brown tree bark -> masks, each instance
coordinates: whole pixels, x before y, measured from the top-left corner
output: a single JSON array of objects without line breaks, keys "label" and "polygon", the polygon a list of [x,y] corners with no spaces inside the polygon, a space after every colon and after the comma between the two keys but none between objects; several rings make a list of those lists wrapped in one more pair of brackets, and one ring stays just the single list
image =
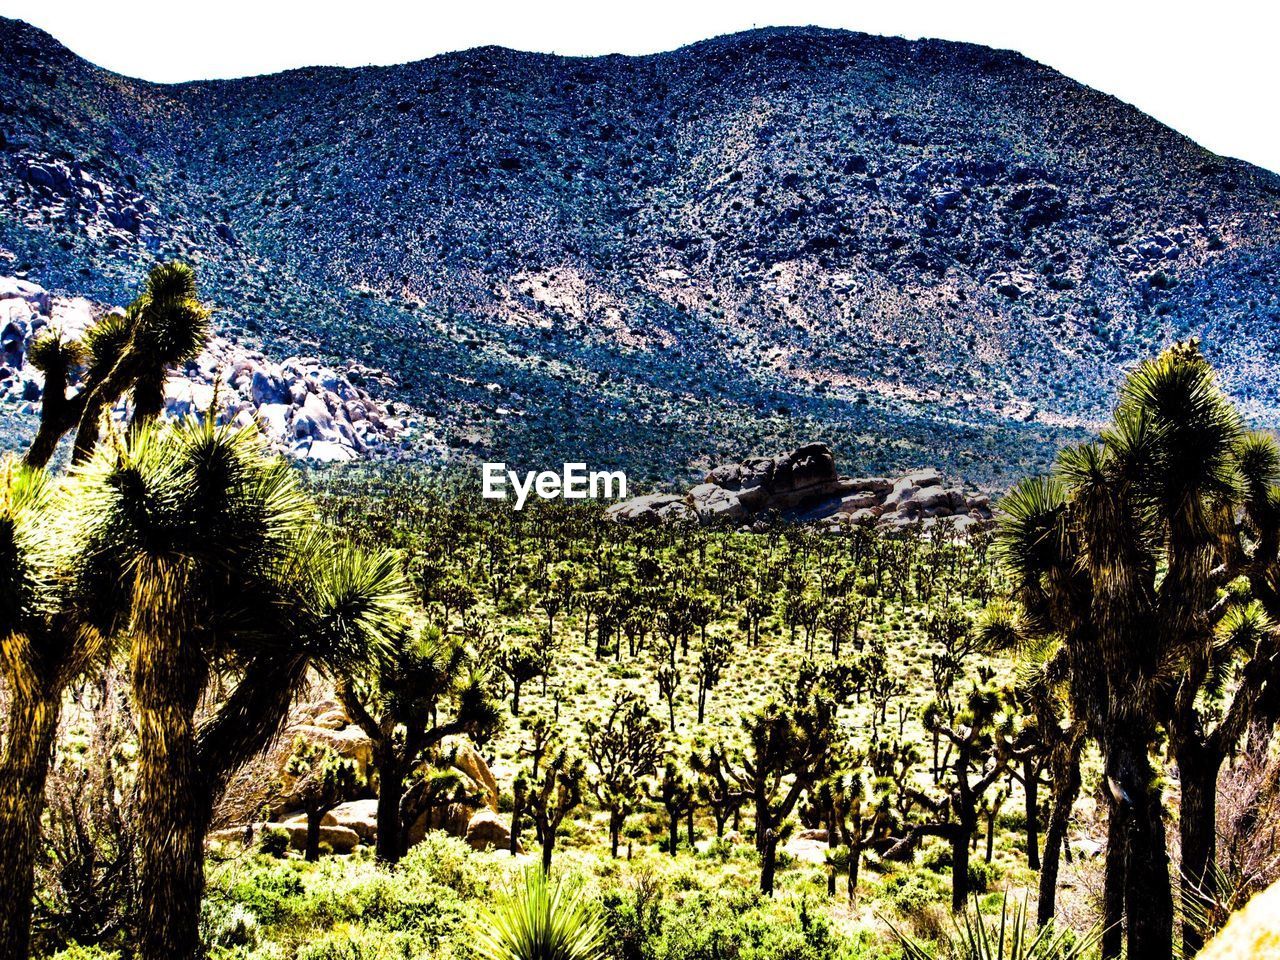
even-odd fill
[{"label": "brown tree bark", "polygon": [[[143,618],[134,641],[132,663],[133,694],[138,726],[139,915],[137,960],[196,960],[200,954],[199,918],[204,882],[203,838],[208,821],[208,789],[200,774],[194,717],[205,680],[203,659],[192,630],[164,623],[168,611]],[[183,590],[173,589],[172,596],[183,596]]]},{"label": "brown tree bark", "polygon": [[1101,960],[1118,960],[1122,954],[1124,939],[1124,918],[1126,871],[1127,867],[1126,834],[1123,817],[1117,812],[1117,804],[1113,801],[1111,805],[1108,823],[1108,835],[1106,851],[1103,902],[1103,928],[1100,953]]},{"label": "brown tree bark", "polygon": [[1144,729],[1130,727],[1113,735],[1108,765],[1112,791],[1116,801],[1112,814],[1119,818],[1124,832],[1125,871],[1124,885],[1127,955],[1134,960],[1173,960],[1173,906],[1161,793],[1149,755],[1150,738]]},{"label": "brown tree bark", "polygon": [[25,960],[29,953],[31,912],[35,863],[40,837],[40,826],[50,754],[60,711],[60,694],[45,695],[42,691],[33,690],[27,693],[15,690],[5,733],[4,751],[0,758],[0,850],[4,851],[5,866],[0,873],[0,934],[0,956],[8,960]]},{"label": "brown tree bark", "polygon": [[1181,889],[1184,904],[1192,905],[1189,911],[1184,907],[1182,924],[1183,956],[1189,960],[1196,955],[1204,944],[1205,933],[1199,921],[1204,909],[1210,902],[1208,898],[1212,884],[1212,870],[1216,861],[1216,791],[1221,759],[1213,753],[1187,748],[1179,751],[1177,759],[1181,785],[1181,802],[1179,818],[1179,829],[1181,852]]},{"label": "brown tree bark", "polygon": [[1037,911],[1037,924],[1042,927],[1054,919],[1056,912],[1056,896],[1060,862],[1073,807],[1081,786],[1081,776],[1079,758],[1083,738],[1078,738],[1072,749],[1068,762],[1062,765],[1055,771],[1052,803],[1045,835],[1043,858],[1040,862],[1040,872]]}]

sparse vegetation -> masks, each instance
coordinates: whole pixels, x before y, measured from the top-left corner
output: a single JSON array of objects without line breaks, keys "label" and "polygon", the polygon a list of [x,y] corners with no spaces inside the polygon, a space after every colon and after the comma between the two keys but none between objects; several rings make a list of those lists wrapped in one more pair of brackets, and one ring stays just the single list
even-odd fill
[{"label": "sparse vegetation", "polygon": [[[1015,486],[996,533],[937,524],[829,533],[767,522],[749,530],[617,524],[592,507],[539,503],[518,514],[455,483],[409,471],[342,469],[305,476],[263,453],[253,434],[198,420],[162,424],[144,412],[122,436],[108,431],[65,476],[8,463],[3,486],[8,720],[3,824],[29,861],[36,957],[76,951],[150,960],[315,960],[328,957],[850,958],[926,950],[929,940],[963,956],[1077,957],[1100,935],[1101,953],[1160,957],[1190,951],[1280,864],[1267,829],[1280,671],[1273,497],[1280,466],[1272,439],[1246,432],[1193,343],[1140,366],[1124,387],[1115,422],[1096,446],[1066,450],[1054,477]],[[329,690],[338,720],[290,743],[283,761],[305,842],[253,815],[213,834],[214,810],[236,772],[265,753],[302,690]],[[376,803],[375,822],[328,835],[350,838],[341,851],[320,842],[327,815],[355,799]],[[1221,852],[1203,836],[1220,791],[1199,781],[1201,758],[1231,792]],[[1164,856],[1165,773],[1177,772],[1180,875]],[[3,929],[18,957],[27,956],[24,911],[12,911]],[[29,675],[56,679],[30,696]],[[479,935],[465,918],[490,909]],[[1175,925],[1174,876],[1184,905]],[[1064,857],[1076,883],[1060,884]]]}]

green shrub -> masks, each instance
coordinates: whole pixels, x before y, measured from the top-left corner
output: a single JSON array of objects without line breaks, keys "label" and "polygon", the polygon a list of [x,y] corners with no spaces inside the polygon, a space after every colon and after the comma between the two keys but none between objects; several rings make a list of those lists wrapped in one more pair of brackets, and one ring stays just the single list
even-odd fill
[{"label": "green shrub", "polygon": [[88,947],[76,945],[72,945],[52,956],[49,960],[120,960],[121,955],[118,951],[110,950],[95,946]]},{"label": "green shrub", "polygon": [[246,905],[207,898],[202,904],[201,919],[202,940],[209,947],[255,947],[260,938],[260,923],[258,917]]},{"label": "green shrub", "polygon": [[986,892],[990,887],[993,881],[999,877],[1000,873],[999,868],[993,864],[980,859],[970,861],[968,871],[969,889],[974,892]]},{"label": "green shrub", "polygon": [[[1026,902],[1011,905],[1006,895],[1001,901],[999,913],[994,917],[983,916],[974,904],[973,910],[965,910],[961,920],[953,920],[955,930],[943,950],[944,955],[960,960],[1076,960],[1090,953],[1100,938],[1097,929],[1080,938],[1069,930],[1056,931],[1051,924],[1037,930],[1029,917]],[[890,922],[890,927],[902,949],[903,960],[933,960],[938,955],[933,948],[900,931]]]},{"label": "green shrub", "polygon": [[521,882],[496,897],[493,908],[485,913],[480,924],[475,928],[477,953],[487,960],[595,960],[603,955],[604,923],[597,904],[586,897],[580,887],[557,880],[553,883],[537,864],[526,869]]},{"label": "green shrub", "polygon": [[886,897],[900,915],[905,916],[917,914],[929,904],[944,899],[948,894],[948,888],[944,881],[936,874],[920,871],[912,871],[893,874],[884,881],[883,890]]},{"label": "green shrub", "polygon": [[263,853],[278,858],[286,855],[290,847],[290,836],[287,830],[277,827],[264,829],[259,841],[259,850]]}]

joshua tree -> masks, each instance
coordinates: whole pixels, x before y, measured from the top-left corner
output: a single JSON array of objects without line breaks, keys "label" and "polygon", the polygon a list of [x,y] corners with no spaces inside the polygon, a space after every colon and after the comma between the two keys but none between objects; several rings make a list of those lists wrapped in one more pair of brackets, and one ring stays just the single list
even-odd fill
[{"label": "joshua tree", "polygon": [[[137,954],[142,960],[185,960],[199,953],[198,919],[203,880],[203,842],[214,805],[232,774],[276,735],[311,663],[340,663],[381,642],[403,612],[406,594],[394,557],[337,550],[316,534],[314,520],[295,473],[282,461],[264,456],[257,430],[235,431],[189,421],[176,427],[136,429],[123,446],[100,450],[69,479],[69,496],[79,509],[72,536],[82,557],[71,588],[82,610],[88,597],[103,597],[89,612],[89,625],[105,636],[128,624],[133,702],[138,721],[139,927]],[[208,720],[197,724],[197,707],[210,695],[215,676],[228,693]]]},{"label": "joshua tree", "polygon": [[521,850],[520,838],[523,830],[522,819],[527,809],[530,777],[523,772],[516,775],[513,781],[513,802],[512,807],[509,852],[514,858]]},{"label": "joshua tree", "polygon": [[582,803],[586,764],[567,746],[558,749],[548,760],[542,777],[528,784],[527,809],[537,828],[542,850],[542,870],[549,873],[558,832],[566,816]]},{"label": "joshua tree", "polygon": [[722,743],[713,743],[700,750],[695,750],[691,759],[691,768],[699,774],[698,797],[711,812],[716,824],[716,836],[722,838],[730,818],[734,820],[736,830],[739,813],[747,798],[745,794],[730,777],[728,756]]},{"label": "joshua tree", "polygon": [[[0,901],[11,906],[0,913],[0,954],[22,958],[28,951],[33,867],[50,752],[65,687],[91,664],[110,638],[76,610],[77,601],[87,609],[99,608],[101,597],[74,597],[62,588],[67,571],[77,565],[73,544],[60,544],[52,533],[60,516],[69,516],[83,508],[54,497],[53,483],[41,472],[68,431],[79,426],[74,446],[83,460],[98,439],[100,412],[134,390],[134,422],[139,426],[160,410],[153,400],[156,383],[162,386],[169,367],[197,353],[207,337],[207,313],[196,300],[193,273],[181,264],[156,265],[141,295],[125,314],[107,314],[75,342],[56,329],[43,332],[32,345],[31,361],[45,376],[40,423],[21,470],[5,462],[0,495],[0,552],[5,574],[0,579],[0,637],[6,653],[0,666],[12,696],[11,710],[0,767],[0,845],[7,853],[8,868],[0,873]],[[83,366],[79,392],[68,396],[74,374]]]},{"label": "joshua tree", "polygon": [[710,690],[719,683],[731,646],[727,638],[717,636],[703,641],[697,666],[698,693],[697,698],[697,724],[703,724],[705,717],[705,709]]},{"label": "joshua tree", "polygon": [[[1126,922],[1129,956],[1162,960],[1172,955],[1173,911],[1160,788],[1150,756],[1164,725],[1184,778],[1183,836],[1185,888],[1189,901],[1202,889],[1212,850],[1216,774],[1275,675],[1274,631],[1248,629],[1235,654],[1243,663],[1242,679],[1214,732],[1206,734],[1200,710],[1202,688],[1220,662],[1224,620],[1241,599],[1226,589],[1238,576],[1271,616],[1279,535],[1273,492],[1277,459],[1273,440],[1245,433],[1239,415],[1217,388],[1212,370],[1193,342],[1176,345],[1134,371],[1123,385],[1113,423],[1096,443],[1062,451],[1054,478],[1023,481],[1005,499],[999,546],[1023,608],[1025,632],[1058,642],[1070,676],[1073,712],[1102,747],[1113,821],[1109,834],[1104,957],[1118,956],[1121,912]],[[1199,934],[1190,928],[1185,937],[1193,950]]]},{"label": "joshua tree", "polygon": [[473,670],[466,648],[454,638],[442,635],[437,628],[422,628],[415,636],[403,635],[399,643],[366,660],[364,668],[350,671],[339,679],[338,694],[349,715],[372,742],[372,757],[378,780],[376,857],[386,863],[397,863],[405,852],[408,828],[422,811],[422,791],[447,791],[458,785],[427,778],[411,793],[405,789],[414,771],[437,752],[444,737],[460,734],[480,734],[497,724],[497,710],[490,700],[483,675]]},{"label": "joshua tree", "polygon": [[696,798],[696,788],[682,772],[674,759],[669,759],[665,766],[656,797],[659,803],[667,814],[668,822],[668,854],[673,857],[677,856],[679,843],[679,828],[682,817],[691,812]]},{"label": "joshua tree", "polygon": [[360,786],[360,777],[356,764],[351,760],[342,758],[330,748],[310,743],[299,737],[285,768],[286,772],[296,780],[294,791],[300,798],[302,809],[306,816],[305,859],[312,863],[319,859],[322,817],[352,795]]},{"label": "joshua tree", "polygon": [[[151,420],[163,410],[164,384],[170,370],[200,353],[209,333],[209,314],[197,298],[195,275],[190,267],[177,262],[153,266],[140,296],[122,313],[108,313],[86,332],[82,341],[68,340],[62,332],[49,329],[32,344],[31,361],[45,375],[40,426],[25,459],[30,466],[46,466],[64,434],[76,427],[74,447],[76,461],[87,459],[98,439],[101,415],[131,392],[135,425]],[[67,395],[77,369],[84,368],[78,392]]]},{"label": "joshua tree", "polygon": [[644,780],[653,775],[665,748],[665,741],[660,722],[649,714],[640,700],[632,694],[622,693],[617,695],[603,725],[589,720],[584,727],[588,757],[598,773],[591,781],[591,786],[602,809],[609,812],[610,855],[617,858],[621,832],[627,817],[644,797]]},{"label": "joshua tree", "polygon": [[937,704],[930,704],[923,718],[925,729],[940,728],[942,734],[955,748],[949,779],[943,781],[948,794],[940,800],[915,792],[916,803],[932,813],[933,820],[913,827],[894,853],[913,847],[926,834],[945,838],[951,844],[952,890],[952,910],[958,912],[964,909],[969,893],[969,862],[970,848],[978,828],[980,807],[990,787],[1007,773],[1011,755],[1009,748],[1012,720],[1008,712],[1007,692],[991,687],[978,688],[975,684],[963,709],[958,712],[954,726],[947,725]]},{"label": "joshua tree", "polygon": [[524,726],[529,738],[522,742],[519,751],[521,755],[530,757],[530,775],[532,779],[537,780],[542,758],[549,752],[553,743],[557,742],[559,730],[555,719],[545,714],[538,714],[526,721]]},{"label": "joshua tree", "polygon": [[512,641],[504,645],[499,651],[494,663],[497,668],[509,681],[512,689],[511,710],[513,716],[519,716],[520,695],[524,684],[542,674],[544,670],[541,658],[532,645],[517,641]]},{"label": "joshua tree", "polygon": [[755,817],[756,845],[761,857],[761,891],[766,894],[772,894],[776,867],[777,846],[782,838],[782,828],[801,796],[821,774],[828,747],[834,738],[835,702],[819,687],[798,690],[784,702],[773,701],[743,720],[748,745],[737,765],[729,767],[729,774],[753,805]]},{"label": "joshua tree", "polygon": [[0,955],[24,958],[28,949],[34,862],[39,839],[45,784],[65,686],[88,665],[103,646],[106,633],[77,625],[78,617],[60,582],[60,571],[74,559],[55,538],[54,529],[64,506],[55,498],[54,485],[42,470],[17,467],[6,459],[0,479],[0,644],[3,650],[0,666],[9,695],[9,708],[0,760],[0,843],[6,851],[7,868],[0,871],[0,897],[8,908],[0,912]]},{"label": "joshua tree", "polygon": [[679,690],[680,676],[677,668],[667,663],[662,663],[657,668],[655,676],[658,688],[659,696],[665,701],[667,708],[670,732],[674,735],[677,731],[675,709],[675,703]]}]

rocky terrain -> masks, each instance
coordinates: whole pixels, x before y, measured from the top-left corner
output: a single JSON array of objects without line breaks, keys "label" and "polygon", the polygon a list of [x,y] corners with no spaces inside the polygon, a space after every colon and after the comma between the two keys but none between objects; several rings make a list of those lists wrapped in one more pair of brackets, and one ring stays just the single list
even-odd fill
[{"label": "rocky terrain", "polygon": [[1171,339],[1197,333],[1237,399],[1260,424],[1276,424],[1280,403],[1278,272],[1280,178],[1242,163],[1214,156],[1134,109],[1014,53],[940,41],[909,41],[814,29],[758,30],[652,56],[579,59],[484,48],[393,67],[299,70],[272,77],[160,86],[100,71],[25,23],[0,20],[0,258],[50,288],[122,303],[156,255],[192,259],[217,300],[220,332],[279,356],[313,353],[334,368],[350,360],[391,371],[395,396],[439,420],[451,449],[506,461],[571,459],[627,469],[636,481],[670,481],[757,449],[785,449],[815,438],[839,447],[861,473],[892,474],[926,461],[973,482],[1002,484],[1001,463],[1020,471],[1043,464],[1056,446],[1087,433],[1103,416],[1121,371]]},{"label": "rocky terrain", "polygon": [[[287,772],[288,760],[299,742],[325,748],[356,764],[361,785],[345,801],[323,816],[320,839],[337,853],[351,853],[358,845],[372,846],[376,840],[376,797],[367,785],[372,769],[372,745],[367,735],[349,718],[336,698],[328,694],[294,708],[285,729],[271,748],[234,778],[216,814],[217,829],[210,834],[210,841],[252,843],[267,830],[283,830],[294,848],[303,849],[307,824],[294,778]],[[475,804],[459,803],[425,814],[409,827],[409,843],[418,843],[429,829],[441,829],[463,838],[476,849],[507,849],[510,841],[509,818],[498,815],[499,789],[487,762],[471,741],[464,737],[448,737],[441,743],[441,754],[471,794],[478,798]]]},{"label": "rocky terrain", "polygon": [[[279,363],[216,335],[204,351],[167,382],[165,414],[171,418],[204,414],[215,408],[218,421],[244,427],[256,424],[273,448],[292,457],[318,462],[340,462],[366,458],[389,459],[420,453],[431,438],[422,421],[405,405],[379,401],[365,388],[372,387],[384,395],[395,383],[385,374],[352,360],[334,368],[313,357],[291,357]],[[71,340],[79,337],[106,309],[85,299],[54,296],[40,286],[20,278],[0,277],[0,406],[33,422],[38,416],[44,376],[27,362],[31,342],[47,328],[58,329]],[[4,437],[0,447],[16,445],[21,438],[17,431]],[[122,421],[128,414],[123,401],[114,414]]]},{"label": "rocky terrain", "polygon": [[732,523],[742,526],[774,518],[809,524],[832,533],[862,524],[889,528],[946,523],[958,533],[988,525],[993,518],[989,496],[946,487],[937,469],[922,469],[896,479],[882,477],[854,478],[838,474],[833,453],[826,445],[817,442],[784,454],[719,466],[685,494],[650,494],[612,505],[605,512],[617,522],[637,524],[676,523]]}]

